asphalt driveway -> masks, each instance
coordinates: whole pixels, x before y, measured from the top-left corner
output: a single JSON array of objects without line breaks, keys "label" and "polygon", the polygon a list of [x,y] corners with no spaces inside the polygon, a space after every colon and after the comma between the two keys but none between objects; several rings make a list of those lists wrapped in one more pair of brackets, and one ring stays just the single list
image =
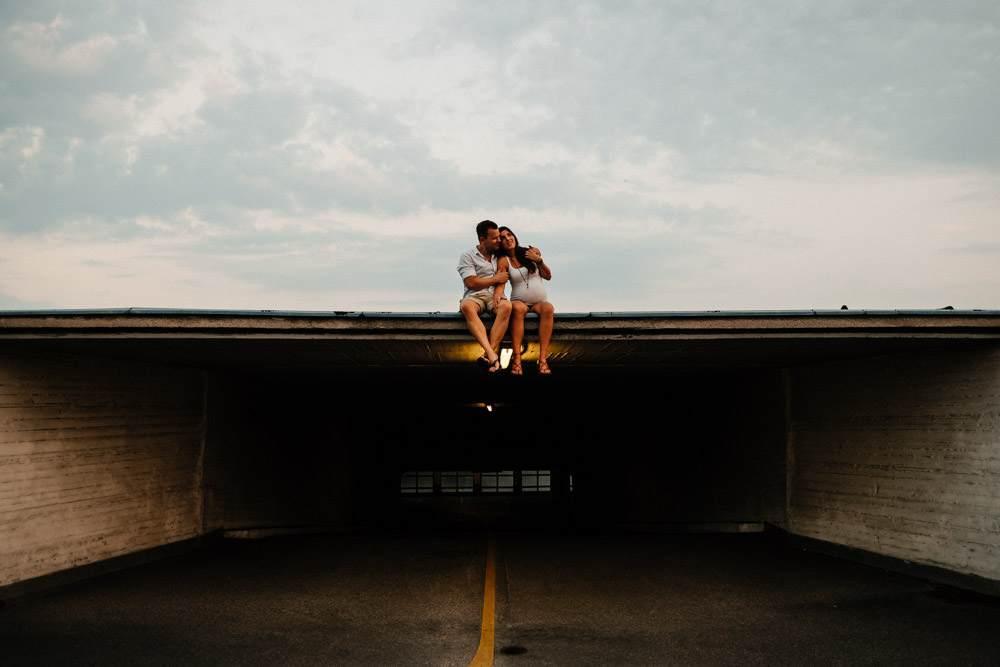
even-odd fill
[{"label": "asphalt driveway", "polygon": [[[603,665],[996,664],[1000,651],[1000,607],[995,600],[935,588],[923,581],[800,550],[789,549],[758,535],[496,534],[496,665]],[[468,665],[479,643],[485,569],[486,534],[441,534],[333,535],[219,542],[201,551],[107,575],[42,594],[8,601],[0,610],[0,642],[3,665]]]}]

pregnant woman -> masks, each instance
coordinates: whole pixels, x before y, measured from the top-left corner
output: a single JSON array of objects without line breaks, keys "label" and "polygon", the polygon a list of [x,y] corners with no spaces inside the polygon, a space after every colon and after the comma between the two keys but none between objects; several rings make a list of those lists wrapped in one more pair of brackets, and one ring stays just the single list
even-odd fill
[{"label": "pregnant woman", "polygon": [[525,248],[519,245],[516,235],[507,227],[500,227],[501,256],[498,262],[498,270],[507,270],[511,287],[510,301],[512,305],[511,330],[513,353],[510,372],[514,375],[524,374],[521,367],[521,346],[524,334],[524,314],[531,311],[539,316],[539,348],[538,369],[541,374],[551,374],[547,361],[547,353],[554,326],[554,307],[547,299],[546,289],[543,280],[551,280],[551,271],[542,258],[540,250],[532,246]]}]

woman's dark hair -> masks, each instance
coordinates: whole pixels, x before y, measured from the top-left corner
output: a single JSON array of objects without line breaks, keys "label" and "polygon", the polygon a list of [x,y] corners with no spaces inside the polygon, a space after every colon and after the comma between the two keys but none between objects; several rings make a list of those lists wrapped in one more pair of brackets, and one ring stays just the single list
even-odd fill
[{"label": "woman's dark hair", "polygon": [[529,273],[533,273],[537,270],[537,266],[533,260],[528,259],[525,255],[527,248],[520,246],[515,233],[508,227],[503,226],[498,229],[501,234],[505,231],[509,232],[514,237],[515,241],[514,255],[520,264],[528,269]]}]

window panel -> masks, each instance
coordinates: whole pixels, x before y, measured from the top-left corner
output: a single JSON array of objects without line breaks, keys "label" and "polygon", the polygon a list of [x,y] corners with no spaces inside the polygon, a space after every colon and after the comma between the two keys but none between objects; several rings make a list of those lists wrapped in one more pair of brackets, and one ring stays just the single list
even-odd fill
[{"label": "window panel", "polygon": [[402,494],[422,494],[434,492],[434,471],[407,471],[402,474],[400,482],[400,490]]},{"label": "window panel", "polygon": [[525,470],[521,472],[521,490],[526,493],[549,492],[551,487],[551,470]]},{"label": "window panel", "polygon": [[505,471],[487,472],[481,473],[481,489],[482,493],[510,493],[514,491],[514,470]]},{"label": "window panel", "polygon": [[441,493],[472,493],[474,489],[474,480],[472,471],[441,471]]}]

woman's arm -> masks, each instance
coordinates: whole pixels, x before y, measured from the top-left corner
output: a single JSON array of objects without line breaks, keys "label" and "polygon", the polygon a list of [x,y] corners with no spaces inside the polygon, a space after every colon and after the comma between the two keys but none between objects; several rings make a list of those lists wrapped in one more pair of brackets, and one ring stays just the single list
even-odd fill
[{"label": "woman's arm", "polygon": [[[497,305],[503,298],[506,287],[506,282],[499,283],[499,287],[494,286],[493,299],[494,309]],[[499,259],[497,263],[497,274],[506,276],[508,270],[509,264],[508,258],[504,256]]]},{"label": "woman's arm", "polygon": [[543,259],[539,250],[533,246],[530,246],[526,252],[525,257],[535,262],[539,270],[539,273],[542,278],[546,280],[551,280],[552,275],[549,267],[545,264]]}]

